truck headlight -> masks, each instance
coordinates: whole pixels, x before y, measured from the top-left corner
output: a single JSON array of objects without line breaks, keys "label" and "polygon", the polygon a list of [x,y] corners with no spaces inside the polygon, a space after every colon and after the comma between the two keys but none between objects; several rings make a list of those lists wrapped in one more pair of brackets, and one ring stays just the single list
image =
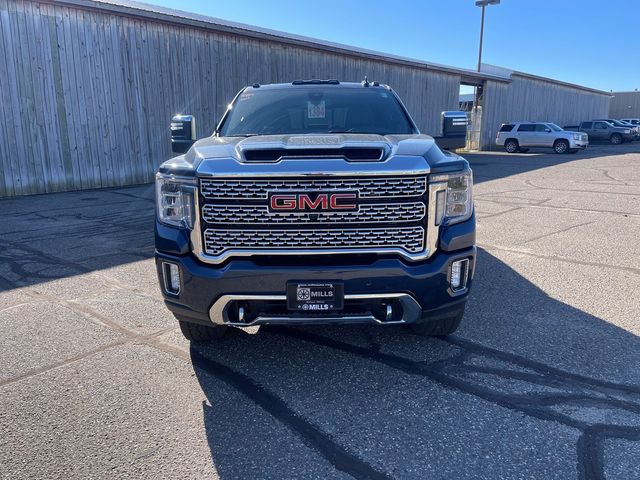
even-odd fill
[{"label": "truck headlight", "polygon": [[473,202],[472,187],[473,181],[471,169],[466,171],[448,174],[441,174],[435,175],[430,178],[431,183],[442,183],[446,182],[447,188],[439,193],[436,200],[436,214],[435,225],[458,223],[467,220],[471,217],[473,210]]},{"label": "truck headlight", "polygon": [[630,134],[631,132],[631,130],[627,129],[626,129],[622,132],[625,134]]},{"label": "truck headlight", "polygon": [[573,139],[577,141],[581,140],[581,134],[573,134]]},{"label": "truck headlight", "polygon": [[156,176],[156,200],[158,220],[162,223],[175,227],[186,228],[192,228],[194,216],[194,205],[195,183],[194,179],[177,177],[172,175],[167,175],[158,173]]}]

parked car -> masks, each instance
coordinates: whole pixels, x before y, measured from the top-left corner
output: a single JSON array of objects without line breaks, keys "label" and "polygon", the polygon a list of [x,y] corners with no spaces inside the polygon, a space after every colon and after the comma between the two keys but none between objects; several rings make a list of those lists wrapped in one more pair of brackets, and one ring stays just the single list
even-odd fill
[{"label": "parked car", "polygon": [[626,125],[635,130],[635,136],[634,140],[636,141],[640,141],[640,125],[635,125],[629,122],[622,121],[620,122]]},{"label": "parked car", "polygon": [[496,144],[504,147],[508,153],[523,152],[528,151],[530,147],[545,147],[552,148],[555,152],[560,154],[567,153],[574,153],[588,146],[588,136],[582,133],[571,131],[565,131],[560,127],[553,123],[541,122],[515,122],[502,125],[496,137]]},{"label": "parked car", "polygon": [[635,139],[636,141],[640,141],[640,125],[637,125],[625,120],[620,119],[620,123],[621,123],[635,130]]},{"label": "parked car", "polygon": [[632,131],[634,137],[633,140],[640,140],[640,128],[634,125],[624,121],[615,119],[596,119],[593,121],[606,121],[612,124],[617,127],[626,128],[630,128]]},{"label": "parked car", "polygon": [[622,119],[619,119],[623,122],[626,122],[631,124],[635,126],[639,126],[640,128],[640,119],[638,118],[626,118]]},{"label": "parked car", "polygon": [[626,141],[627,142],[634,140],[635,134],[631,128],[624,126],[616,126],[608,121],[604,120],[595,120],[591,121],[581,122],[578,130],[588,134],[590,141],[597,140],[606,140],[613,144],[620,144]]}]

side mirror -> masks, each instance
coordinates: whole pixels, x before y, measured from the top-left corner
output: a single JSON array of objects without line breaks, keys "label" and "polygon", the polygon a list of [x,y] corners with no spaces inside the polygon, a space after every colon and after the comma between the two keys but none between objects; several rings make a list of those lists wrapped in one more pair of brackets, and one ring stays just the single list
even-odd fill
[{"label": "side mirror", "polygon": [[551,133],[551,129],[547,128],[545,128],[545,132],[547,133]]},{"label": "side mirror", "polygon": [[175,115],[171,120],[171,139],[172,151],[175,153],[186,153],[196,140],[196,122],[194,116],[190,115]]},{"label": "side mirror", "polygon": [[466,139],[468,124],[468,120],[466,112],[460,111],[444,111],[441,113],[442,127],[442,136],[434,137],[438,146],[442,149],[448,150],[460,148],[464,148],[466,144]]}]

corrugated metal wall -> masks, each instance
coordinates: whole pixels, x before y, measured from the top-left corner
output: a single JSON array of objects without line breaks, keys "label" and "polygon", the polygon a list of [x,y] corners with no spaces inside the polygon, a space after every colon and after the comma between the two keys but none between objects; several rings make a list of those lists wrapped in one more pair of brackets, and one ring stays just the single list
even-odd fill
[{"label": "corrugated metal wall", "polygon": [[369,79],[390,84],[402,97],[422,131],[434,134],[438,132],[441,110],[457,109],[460,79],[457,75],[361,58],[182,26],[127,17],[103,11],[27,1],[0,0],[0,66],[0,197],[150,182],[158,165],[171,156],[168,124],[173,113],[191,113],[197,116],[199,136],[208,135],[237,90],[246,84],[283,82],[301,78],[336,78],[346,81],[360,81],[366,73]]},{"label": "corrugated metal wall", "polygon": [[574,125],[583,120],[607,117],[609,110],[610,96],[535,78],[512,74],[512,83],[508,84],[487,80],[484,92],[484,100],[481,139],[481,149],[495,149],[495,136],[501,124],[513,121],[547,121],[555,123],[561,126],[568,125]]},{"label": "corrugated metal wall", "polygon": [[640,92],[636,91],[631,92],[614,92],[611,102],[609,117],[618,119],[621,118],[640,118]]}]

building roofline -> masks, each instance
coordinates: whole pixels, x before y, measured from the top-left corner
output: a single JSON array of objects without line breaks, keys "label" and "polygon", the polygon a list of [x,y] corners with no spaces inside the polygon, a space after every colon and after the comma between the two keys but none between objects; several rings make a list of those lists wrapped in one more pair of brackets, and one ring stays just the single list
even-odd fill
[{"label": "building roofline", "polygon": [[505,77],[507,75],[511,78],[513,75],[521,77],[553,83],[559,85],[594,93],[608,96],[612,96],[612,93],[580,85],[562,81],[555,79],[536,75],[524,72],[514,70],[490,64],[484,63],[481,66],[481,70],[486,70],[496,72],[504,72]]},{"label": "building roofline", "polygon": [[462,81],[470,82],[486,80],[491,80],[503,82],[510,82],[509,78],[498,75],[429,62],[421,60],[317,39],[225,20],[213,17],[157,6],[135,1],[123,0],[36,0],[42,3],[51,3],[58,5],[112,13],[129,17],[145,19],[158,22],[191,27],[205,30],[237,35],[250,38],[266,40],[278,43],[373,60],[456,75],[460,75]]}]

